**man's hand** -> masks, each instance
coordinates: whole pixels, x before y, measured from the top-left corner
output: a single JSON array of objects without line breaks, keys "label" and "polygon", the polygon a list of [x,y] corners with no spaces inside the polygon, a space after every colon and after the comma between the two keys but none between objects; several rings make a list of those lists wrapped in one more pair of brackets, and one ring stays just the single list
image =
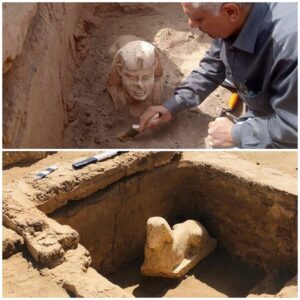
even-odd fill
[{"label": "man's hand", "polygon": [[[165,123],[169,122],[172,118],[172,116],[170,112],[163,106],[150,106],[142,115],[141,114],[139,126],[140,124],[139,131],[141,132],[145,130],[145,128],[153,128]],[[161,116],[155,118],[153,117],[158,114]]]},{"label": "man's hand", "polygon": [[208,139],[210,146],[215,147],[233,147],[234,145],[232,138],[231,131],[234,124],[227,118],[223,117],[216,118],[215,122],[210,122],[208,125]]}]

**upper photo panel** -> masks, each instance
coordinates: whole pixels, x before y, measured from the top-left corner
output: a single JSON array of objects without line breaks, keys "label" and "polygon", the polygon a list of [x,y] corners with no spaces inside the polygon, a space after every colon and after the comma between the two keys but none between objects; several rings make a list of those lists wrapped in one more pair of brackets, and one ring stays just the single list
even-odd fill
[{"label": "upper photo panel", "polygon": [[298,54],[297,27],[298,3],[250,3],[232,2],[214,3],[210,2],[190,3],[123,3],[3,3],[3,148],[99,148],[103,149],[154,148],[203,148],[254,149],[277,148],[292,149],[297,147],[297,84]]}]

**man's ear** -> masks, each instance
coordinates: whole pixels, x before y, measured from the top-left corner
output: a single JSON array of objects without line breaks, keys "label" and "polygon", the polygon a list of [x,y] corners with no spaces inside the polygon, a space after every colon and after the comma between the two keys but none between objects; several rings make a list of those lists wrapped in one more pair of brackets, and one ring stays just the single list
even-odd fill
[{"label": "man's ear", "polygon": [[233,23],[237,22],[240,18],[241,14],[241,8],[238,4],[234,3],[226,3],[221,6],[221,10],[227,17],[229,21]]}]

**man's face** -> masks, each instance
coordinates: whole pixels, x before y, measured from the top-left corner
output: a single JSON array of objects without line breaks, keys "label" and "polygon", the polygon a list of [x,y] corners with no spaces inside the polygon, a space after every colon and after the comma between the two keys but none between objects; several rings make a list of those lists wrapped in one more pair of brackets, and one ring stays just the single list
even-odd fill
[{"label": "man's face", "polygon": [[123,87],[130,96],[136,100],[141,101],[146,100],[151,93],[154,85],[154,69],[152,68],[140,70],[130,70],[126,68],[121,67],[119,72],[122,79],[122,83]]},{"label": "man's face", "polygon": [[215,15],[208,11],[198,8],[194,8],[191,3],[183,3],[182,6],[185,13],[188,17],[189,27],[192,28],[197,28],[201,31],[207,34],[212,38],[226,38],[233,34],[236,29],[234,25],[229,19],[229,15],[221,7],[220,14]]}]

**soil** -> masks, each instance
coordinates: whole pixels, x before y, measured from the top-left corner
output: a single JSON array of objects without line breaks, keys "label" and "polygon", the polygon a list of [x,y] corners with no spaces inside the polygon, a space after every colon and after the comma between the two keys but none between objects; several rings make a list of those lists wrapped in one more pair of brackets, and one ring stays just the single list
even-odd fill
[{"label": "soil", "polygon": [[172,95],[173,88],[187,76],[192,70],[196,68],[210,45],[210,38],[206,35],[199,32],[193,32],[189,30],[186,18],[180,4],[159,4],[151,6],[150,10],[135,11],[134,14],[122,11],[101,12],[96,10],[97,23],[92,32],[89,41],[89,54],[74,75],[75,81],[71,94],[77,106],[77,118],[64,130],[64,143],[63,147],[68,148],[204,148],[204,139],[207,134],[207,128],[209,121],[216,117],[229,98],[231,92],[221,87],[214,92],[198,107],[181,113],[169,124],[160,128],[146,132],[129,141],[123,142],[119,141],[115,136],[139,122],[126,114],[115,111],[112,101],[105,86],[106,79],[111,62],[108,52],[110,46],[118,36],[125,34],[132,34],[152,43],[160,49],[161,58],[164,69],[164,83],[165,89],[164,102]]},{"label": "soil", "polygon": [[[216,155],[216,157],[229,156],[235,156],[242,159],[250,161],[258,165],[276,169],[282,172],[296,177],[298,172],[297,163],[297,152],[265,152],[259,152],[255,151],[251,152],[232,151],[228,152],[222,151],[212,152],[211,155]],[[46,167],[55,164],[68,161],[72,162],[94,155],[97,151],[60,151],[60,152],[49,155],[45,158],[35,163],[20,163],[4,169],[3,174],[3,184],[5,185],[11,182],[17,181],[29,173],[41,170]],[[184,158],[194,158],[199,155],[199,151],[194,151],[190,152],[183,152]]]},{"label": "soil", "polygon": [[49,295],[56,295],[56,297],[66,298],[70,297],[65,290],[54,282],[52,278],[46,277],[41,276],[37,268],[32,266],[34,265],[34,262],[30,256],[22,253],[17,253],[9,259],[3,260],[3,272],[5,275],[4,283],[5,287],[3,297],[26,297],[30,298],[35,297],[49,297]]},{"label": "soil", "polygon": [[81,158],[91,155],[95,154],[97,152],[77,151],[60,151],[62,152],[52,154],[41,160],[34,163],[30,162],[25,162],[16,164],[6,168],[3,172],[3,186],[11,182],[16,182],[29,173],[41,170],[46,167],[50,166],[54,164],[58,164],[61,162],[70,161],[74,161]]},{"label": "soil", "polygon": [[[212,152],[205,154],[214,157],[215,154],[219,158],[223,157],[223,158],[235,156],[236,157],[244,160],[249,161],[257,165],[261,165],[261,166],[274,169],[286,174],[293,175],[291,176],[297,177],[298,171],[298,165],[297,163],[298,153],[294,151],[288,151],[290,152],[282,151],[279,152],[269,151],[218,151],[218,154]],[[199,151],[187,152],[183,152],[185,158],[194,158],[198,156]]]},{"label": "soil", "polygon": [[[136,261],[123,270],[119,270],[116,274],[110,275],[108,279],[135,296],[170,297],[245,297],[250,291],[262,278],[264,274],[260,271],[252,268],[234,259],[225,251],[218,249],[195,268],[189,272],[188,276],[180,282],[163,279],[141,277],[139,271],[140,261]],[[239,161],[240,167],[243,171],[248,164],[247,172],[257,177],[257,180],[264,180],[262,173],[252,171],[258,169],[255,165],[269,168],[271,172],[265,172],[270,175],[277,173],[284,182],[286,174],[289,179],[297,177],[297,152],[278,152],[270,151],[260,152],[212,151],[207,152],[201,151],[184,152],[182,160],[207,161],[216,163],[223,167],[237,167],[231,165],[235,158]],[[5,284],[7,295],[14,295],[15,278],[19,278],[20,267],[25,270],[17,283],[18,289],[22,290],[22,296],[32,297],[32,290],[37,291],[33,294],[41,297],[57,295],[66,297],[67,295],[63,289],[54,287],[53,278],[51,274],[39,276],[37,270],[33,270],[31,259],[16,253],[12,258],[4,262],[3,267],[6,275]],[[3,181],[4,185],[21,180],[23,177],[27,177],[42,169],[53,164],[64,164],[93,155],[96,151],[74,151],[70,152],[62,151],[46,157],[34,163],[19,163],[3,170]],[[85,168],[85,172],[92,173],[91,169]],[[45,188],[51,183],[45,181]],[[56,175],[59,182],[59,170]]]},{"label": "soil", "polygon": [[119,271],[112,275],[106,277],[111,281],[131,293],[136,297],[182,297],[186,298],[199,297],[214,297],[218,298],[233,297],[246,297],[253,286],[259,282],[263,276],[263,272],[259,271],[231,258],[226,251],[218,249],[211,254],[187,274],[183,280],[178,280],[162,278],[141,277],[140,268],[142,261],[136,261],[127,267]]}]

